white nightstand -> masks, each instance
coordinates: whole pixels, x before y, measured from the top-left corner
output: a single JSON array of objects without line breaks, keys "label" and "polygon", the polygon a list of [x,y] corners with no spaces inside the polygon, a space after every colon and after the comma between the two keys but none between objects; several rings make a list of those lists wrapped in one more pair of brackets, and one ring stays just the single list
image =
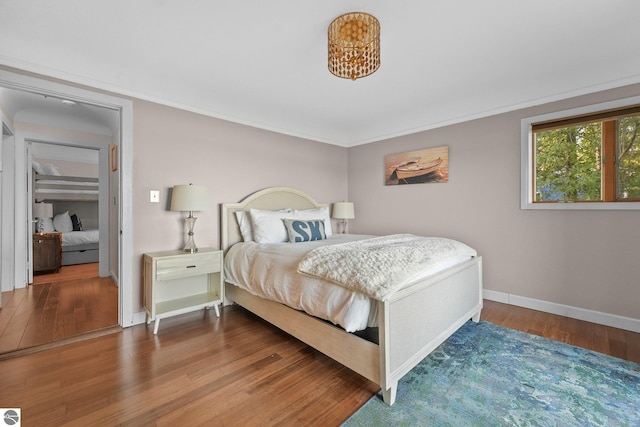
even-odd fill
[{"label": "white nightstand", "polygon": [[223,274],[223,255],[221,250],[209,248],[200,248],[194,253],[186,253],[180,250],[156,252],[144,254],[143,282],[144,286],[143,304],[147,313],[147,324],[155,320],[154,335],[158,332],[160,319],[214,306],[218,318],[219,312],[218,304],[222,303],[224,297]]}]

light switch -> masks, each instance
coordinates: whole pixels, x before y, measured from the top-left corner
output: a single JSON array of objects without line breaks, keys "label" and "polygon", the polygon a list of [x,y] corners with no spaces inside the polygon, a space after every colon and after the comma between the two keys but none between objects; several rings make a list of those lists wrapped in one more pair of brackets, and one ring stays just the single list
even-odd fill
[{"label": "light switch", "polygon": [[150,203],[159,203],[160,201],[160,192],[157,190],[150,190],[150,200],[149,198]]}]

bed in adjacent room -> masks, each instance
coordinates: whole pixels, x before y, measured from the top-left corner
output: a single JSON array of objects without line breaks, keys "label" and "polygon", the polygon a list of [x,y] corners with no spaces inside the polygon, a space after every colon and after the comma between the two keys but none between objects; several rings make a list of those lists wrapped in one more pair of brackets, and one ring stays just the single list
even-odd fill
[{"label": "bed in adjacent room", "polygon": [[64,266],[99,262],[99,229],[93,229],[84,230],[81,219],[75,214],[70,214],[68,210],[55,215],[53,218],[46,218],[38,221],[38,232],[57,232],[61,233],[62,252],[62,258],[61,265]]},{"label": "bed in adjacent room", "polygon": [[[340,235],[332,233],[328,205],[316,203],[309,195],[291,188],[277,187],[258,191],[239,203],[224,203],[222,209],[222,246],[225,253],[225,292],[227,303],[235,302],[379,385],[385,402],[393,405],[398,380],[468,320],[478,321],[482,305],[482,260],[473,249],[456,240],[408,235],[376,236]],[[403,267],[394,270],[394,263]],[[367,262],[375,257],[377,262]]]},{"label": "bed in adjacent room", "polygon": [[36,202],[51,200],[95,201],[97,201],[99,196],[99,185],[98,178],[52,175],[46,175],[34,174],[33,195]]},{"label": "bed in adjacent room", "polygon": [[90,230],[81,230],[65,232],[62,233],[62,265],[64,266],[99,262],[99,230],[94,229]]},{"label": "bed in adjacent room", "polygon": [[62,232],[62,266],[99,262],[99,232],[97,228],[98,212],[99,180],[93,177],[62,176],[53,165],[43,165],[33,162],[33,198],[35,203],[45,202],[53,205],[55,216],[44,223],[39,231],[48,232],[53,231]]}]

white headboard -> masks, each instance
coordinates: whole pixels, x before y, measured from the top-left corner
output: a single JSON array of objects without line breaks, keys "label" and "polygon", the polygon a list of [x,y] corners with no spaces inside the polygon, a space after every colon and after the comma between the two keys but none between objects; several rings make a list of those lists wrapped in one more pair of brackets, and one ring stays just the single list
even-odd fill
[{"label": "white headboard", "polygon": [[235,212],[239,210],[249,210],[250,208],[266,210],[277,210],[286,208],[301,209],[306,209],[329,206],[326,204],[320,204],[304,192],[292,188],[284,187],[271,187],[256,192],[247,197],[239,203],[223,203],[221,216],[222,224],[222,249],[226,252],[231,245],[242,241],[239,226],[236,219]]}]

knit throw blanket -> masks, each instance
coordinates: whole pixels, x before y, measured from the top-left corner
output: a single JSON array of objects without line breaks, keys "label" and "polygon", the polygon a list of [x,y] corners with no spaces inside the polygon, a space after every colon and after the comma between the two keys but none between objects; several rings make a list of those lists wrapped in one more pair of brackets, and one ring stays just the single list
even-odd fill
[{"label": "knit throw blanket", "polygon": [[398,234],[339,244],[319,247],[308,252],[298,265],[299,273],[329,281],[366,295],[377,300],[384,301],[395,291],[405,285],[407,281],[434,264],[453,256],[476,256],[477,252],[465,244],[451,239],[431,237],[422,237],[409,234]]}]

